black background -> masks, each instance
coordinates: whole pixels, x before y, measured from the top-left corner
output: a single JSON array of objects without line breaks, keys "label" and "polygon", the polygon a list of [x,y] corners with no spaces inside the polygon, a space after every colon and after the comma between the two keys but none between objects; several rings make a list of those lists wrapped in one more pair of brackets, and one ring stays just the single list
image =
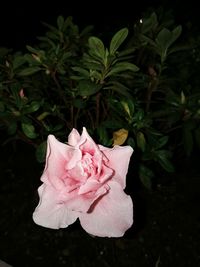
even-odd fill
[{"label": "black background", "polygon": [[58,15],[62,15],[65,17],[72,16],[75,24],[81,29],[88,25],[94,25],[94,30],[98,33],[125,26],[132,25],[147,9],[151,7],[155,9],[162,5],[166,10],[169,9],[173,10],[174,16],[178,23],[185,23],[190,20],[193,24],[198,24],[198,14],[197,1],[192,0],[186,2],[179,0],[155,0],[151,1],[145,0],[139,0],[135,1],[131,0],[111,1],[78,1],[73,0],[69,1],[52,0],[46,1],[11,1],[5,2],[1,1],[0,8],[0,46],[4,46],[12,48],[21,49],[27,44],[35,42],[37,36],[41,36],[45,33],[46,29],[42,24],[42,21],[55,25]]}]

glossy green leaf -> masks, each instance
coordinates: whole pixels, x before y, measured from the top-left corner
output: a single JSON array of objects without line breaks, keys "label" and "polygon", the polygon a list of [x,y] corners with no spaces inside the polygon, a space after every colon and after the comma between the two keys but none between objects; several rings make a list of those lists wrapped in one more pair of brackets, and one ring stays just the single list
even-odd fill
[{"label": "glossy green leaf", "polygon": [[4,47],[0,47],[0,57],[2,57],[2,58],[7,55],[7,54],[12,52],[12,49],[11,49]]},{"label": "glossy green leaf", "polygon": [[57,21],[58,29],[61,31],[63,27],[64,23],[64,19],[63,16],[58,16]]},{"label": "glossy green leaf", "polygon": [[99,58],[104,59],[105,54],[105,50],[103,42],[98,38],[96,37],[90,37],[88,41],[89,42],[89,46],[91,50],[92,54],[97,55]]},{"label": "glossy green leaf", "polygon": [[23,65],[26,61],[27,60],[23,57],[25,56],[18,55],[14,57],[13,62],[13,68],[14,70],[18,68]]},{"label": "glossy green leaf", "polygon": [[163,168],[164,169],[168,172],[174,172],[174,167],[170,161],[169,158],[171,156],[169,151],[165,150],[158,150],[160,151],[156,151],[156,158],[159,163]]},{"label": "glossy green leaf", "polygon": [[177,26],[173,31],[169,31],[168,29],[164,28],[159,32],[156,39],[156,43],[158,44],[160,50],[161,60],[163,61],[165,60],[167,55],[168,55],[168,51],[169,47],[173,44],[180,35],[181,34],[182,28],[181,26]]},{"label": "glossy green leaf", "polygon": [[37,134],[35,132],[35,127],[31,124],[26,123],[22,123],[22,125],[21,123],[22,129],[24,133],[28,138],[33,139],[37,137]]},{"label": "glossy green leaf", "polygon": [[120,46],[124,41],[126,38],[128,34],[128,28],[124,28],[120,30],[113,36],[113,37],[110,43],[110,46],[109,51],[111,55],[114,55],[116,51],[117,51]]},{"label": "glossy green leaf", "polygon": [[135,148],[135,140],[131,137],[130,136],[127,140],[127,144],[131,146],[133,148]]},{"label": "glossy green leaf", "polygon": [[135,106],[134,102],[132,98],[128,98],[123,100],[122,99],[121,104],[128,115],[130,119],[131,118],[132,118],[133,115],[135,110]]},{"label": "glossy green leaf", "polygon": [[102,87],[102,85],[93,83],[90,81],[81,80],[79,83],[78,88],[78,94],[81,96],[88,96],[96,94]]},{"label": "glossy green leaf", "polygon": [[106,76],[107,77],[117,74],[128,71],[137,72],[139,69],[135,64],[127,62],[118,62],[120,63],[116,63],[114,66],[113,65],[111,69]]},{"label": "glossy green leaf", "polygon": [[97,132],[99,137],[99,143],[100,143],[105,146],[110,146],[112,142],[112,140],[110,139],[107,131],[106,128],[101,125],[102,126],[100,126],[97,128]]},{"label": "glossy green leaf", "polygon": [[47,143],[46,141],[42,142],[36,149],[36,158],[38,162],[42,163],[44,162],[46,157]]},{"label": "glossy green leaf", "polygon": [[77,108],[82,109],[86,107],[86,101],[83,99],[79,98],[75,98],[73,101],[73,106]]},{"label": "glossy green leaf", "polygon": [[149,32],[150,31],[154,30],[155,28],[158,24],[157,16],[155,12],[153,12],[150,16],[146,18],[142,18],[141,21],[141,30],[143,34],[145,34]]},{"label": "glossy green leaf", "polygon": [[72,67],[72,71],[73,70],[79,73],[80,73],[81,76],[87,78],[89,78],[90,74],[88,70],[85,69],[80,67]]},{"label": "glossy green leaf", "polygon": [[172,36],[173,36],[171,39],[171,44],[177,40],[181,34],[182,30],[182,26],[181,25],[177,26],[172,32]]},{"label": "glossy green leaf", "polygon": [[151,190],[152,188],[152,179],[154,176],[154,175],[153,171],[144,165],[142,164],[140,164],[139,167],[139,176],[142,183],[148,190]]},{"label": "glossy green leaf", "polygon": [[140,149],[144,152],[145,151],[146,143],[145,137],[143,133],[142,132],[138,132],[136,137],[137,141],[137,144]]},{"label": "glossy green leaf", "polygon": [[37,101],[32,101],[31,103],[24,108],[24,112],[27,113],[32,113],[36,111],[40,108],[40,103]]},{"label": "glossy green leaf", "polygon": [[111,90],[116,92],[122,95],[127,97],[131,97],[129,92],[129,88],[124,85],[121,83],[115,80],[115,82],[113,79],[113,81],[106,84],[108,85],[103,88],[106,90]]},{"label": "glossy green leaf", "polygon": [[158,33],[156,40],[157,44],[159,44],[163,49],[167,49],[168,48],[170,43],[172,42],[170,41],[172,36],[171,32],[168,29],[164,28]]},{"label": "glossy green leaf", "polygon": [[33,67],[30,67],[26,68],[20,72],[19,71],[18,75],[23,76],[28,76],[34,74],[39,71],[41,70],[41,68],[37,66]]},{"label": "glossy green leaf", "polygon": [[156,138],[156,143],[154,147],[155,149],[159,149],[163,147],[165,145],[166,145],[169,139],[169,137],[168,136],[164,136],[160,138]]}]

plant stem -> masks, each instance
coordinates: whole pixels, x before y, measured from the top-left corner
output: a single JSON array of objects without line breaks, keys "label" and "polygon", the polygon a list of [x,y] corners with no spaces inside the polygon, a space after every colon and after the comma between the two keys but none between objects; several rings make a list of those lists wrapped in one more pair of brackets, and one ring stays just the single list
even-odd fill
[{"label": "plant stem", "polygon": [[51,75],[57,87],[58,91],[58,93],[60,97],[66,106],[68,105],[68,103],[66,99],[65,95],[60,84],[59,83],[59,82],[56,76],[56,72],[54,70],[53,72],[52,70]]},{"label": "plant stem", "polygon": [[150,80],[149,85],[147,91],[146,109],[146,112],[148,112],[150,108],[151,100],[153,91],[155,91],[157,87],[158,83],[158,79],[157,74],[153,67],[149,67],[148,70],[150,76]]},{"label": "plant stem", "polygon": [[97,128],[99,124],[100,112],[100,93],[101,92],[97,93],[96,100],[96,124],[95,122],[96,128]]}]

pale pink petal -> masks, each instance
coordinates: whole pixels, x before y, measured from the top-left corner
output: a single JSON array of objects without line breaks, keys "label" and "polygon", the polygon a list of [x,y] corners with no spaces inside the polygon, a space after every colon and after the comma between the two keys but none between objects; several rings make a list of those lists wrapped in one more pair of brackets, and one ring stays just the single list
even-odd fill
[{"label": "pale pink petal", "polygon": [[133,148],[132,150],[131,146],[114,146],[113,148],[109,148],[99,145],[100,150],[102,151],[108,160],[106,163],[107,166],[115,171],[114,175],[113,180],[117,181],[122,187],[124,189],[126,185],[126,177],[128,170],[129,166],[130,158],[133,152]]},{"label": "pale pink petal", "polygon": [[74,168],[81,159],[82,157],[82,153],[80,149],[78,148],[72,148],[72,155],[69,161],[68,160],[65,166],[65,169],[70,169]]},{"label": "pale pink petal", "polygon": [[62,196],[62,202],[67,206],[68,210],[71,210],[83,213],[86,213],[90,208],[94,201],[99,198],[103,195],[106,194],[109,188],[109,186],[105,185],[95,191],[91,191],[84,194],[79,194],[79,193],[78,189],[71,192]]},{"label": "pale pink petal", "polygon": [[[101,171],[101,175],[97,174],[91,174],[91,176],[85,182],[80,185],[80,188],[78,192],[79,194],[83,194],[88,192],[90,191],[94,191],[98,189],[107,181],[111,179],[112,179],[114,171],[113,170],[109,168],[104,165],[102,165]],[[83,179],[82,180],[83,182]]]},{"label": "pale pink petal", "polygon": [[51,184],[57,189],[62,189],[63,187],[63,183],[61,178],[65,175],[66,169],[65,171],[66,162],[68,162],[72,156],[73,152],[74,149],[71,147],[58,141],[53,135],[49,135],[48,137],[47,144],[47,148],[46,163],[44,172],[41,178],[41,180],[47,184]]},{"label": "pale pink petal", "polygon": [[68,137],[68,144],[72,146],[77,146],[75,145],[79,142],[80,138],[80,135],[77,130],[73,128]]},{"label": "pale pink petal", "polygon": [[99,181],[102,183],[104,183],[108,180],[112,178],[113,178],[113,176],[115,173],[116,172],[112,169],[103,164],[102,163],[101,174],[99,178]]},{"label": "pale pink petal", "polygon": [[101,158],[102,156],[100,151],[97,145],[94,141],[90,136],[87,131],[85,127],[83,127],[83,131],[81,136],[80,141],[77,145],[79,145],[79,146],[83,153],[86,152],[87,152],[94,157],[94,161],[97,156],[97,158],[96,163],[99,159],[99,157]]},{"label": "pale pink petal", "polygon": [[79,194],[83,194],[87,193],[91,191],[97,190],[101,185],[101,183],[99,181],[92,178],[89,178],[87,181],[87,182],[80,186],[78,193]]},{"label": "pale pink petal", "polygon": [[88,213],[80,213],[79,218],[82,226],[86,232],[95,236],[106,237],[120,237],[124,235],[125,231],[131,227],[133,223],[133,203],[131,197],[126,194],[125,193],[122,188],[117,182],[109,181],[108,184],[111,187],[107,194],[103,195],[100,199],[96,201],[91,209]]},{"label": "pale pink petal", "polygon": [[59,202],[58,197],[58,192],[52,187],[44,184],[39,187],[38,191],[40,199],[39,203],[35,210],[33,214],[33,219],[35,223],[44,227],[55,229],[64,228],[75,222],[78,217],[78,213],[73,211],[68,210],[66,205],[63,203]]}]

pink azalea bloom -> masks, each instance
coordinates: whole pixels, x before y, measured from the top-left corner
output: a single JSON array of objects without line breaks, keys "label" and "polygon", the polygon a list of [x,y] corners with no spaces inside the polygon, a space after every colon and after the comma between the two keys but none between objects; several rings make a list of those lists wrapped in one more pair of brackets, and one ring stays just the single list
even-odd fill
[{"label": "pink azalea bloom", "polygon": [[19,92],[19,96],[22,98],[24,98],[25,97],[24,92],[24,90],[22,88]]},{"label": "pink azalea bloom", "polygon": [[85,231],[94,236],[109,237],[120,237],[124,235],[125,231],[131,227],[133,223],[133,203],[131,197],[124,192],[126,184],[126,177],[130,160],[133,150],[130,146],[116,146],[109,148],[96,144],[90,136],[84,127],[81,136],[76,129],[72,130],[68,138],[68,144],[61,143],[52,135],[48,135],[47,146],[46,165],[43,173],[41,177],[42,184],[38,190],[40,201],[33,214],[33,219],[36,224],[46,227],[54,229],[64,228],[75,222],[79,218],[81,225]]}]

